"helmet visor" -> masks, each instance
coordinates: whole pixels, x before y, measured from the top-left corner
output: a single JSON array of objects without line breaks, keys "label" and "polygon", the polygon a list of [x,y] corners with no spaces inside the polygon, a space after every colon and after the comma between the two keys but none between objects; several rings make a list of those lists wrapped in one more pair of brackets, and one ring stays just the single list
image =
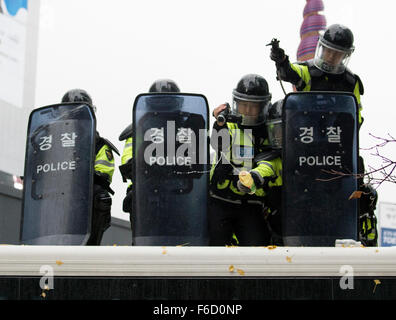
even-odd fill
[{"label": "helmet visor", "polygon": [[266,122],[268,137],[269,142],[271,146],[278,149],[282,148],[282,120],[280,119],[276,119],[278,120],[274,120],[268,121]]},{"label": "helmet visor", "polygon": [[352,51],[350,50],[346,50],[336,49],[327,45],[320,40],[319,39],[315,53],[314,64],[317,67],[321,70],[325,72],[335,74],[339,74],[344,72],[349,61]]},{"label": "helmet visor", "polygon": [[270,103],[270,99],[266,98],[258,99],[242,99],[233,95],[233,103],[232,110],[234,114],[240,115],[242,120],[241,125],[248,126],[256,126],[264,123],[264,109],[266,105]]}]

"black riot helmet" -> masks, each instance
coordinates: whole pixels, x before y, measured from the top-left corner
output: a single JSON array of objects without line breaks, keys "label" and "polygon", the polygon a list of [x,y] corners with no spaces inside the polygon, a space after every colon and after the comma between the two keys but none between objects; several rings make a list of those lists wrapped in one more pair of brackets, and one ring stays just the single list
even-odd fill
[{"label": "black riot helmet", "polygon": [[92,105],[92,100],[90,96],[85,90],[81,89],[74,89],[67,91],[64,95],[62,99],[62,103],[65,102],[86,102]]},{"label": "black riot helmet", "polygon": [[62,98],[62,103],[75,102],[83,102],[87,103],[92,106],[95,112],[96,112],[96,107],[93,105],[92,100],[90,96],[85,90],[81,89],[74,89],[67,91]]},{"label": "black riot helmet", "polygon": [[240,79],[236,87],[233,91],[233,104],[232,111],[241,116],[242,120],[241,124],[247,126],[256,126],[264,123],[264,109],[270,103],[272,95],[270,94],[267,81],[262,76],[254,74],[247,74]]},{"label": "black riot helmet", "polygon": [[314,61],[315,66],[321,70],[328,73],[338,74],[344,72],[349,61],[350,57],[354,50],[354,37],[350,29],[340,24],[333,24],[327,28],[323,34],[319,38],[315,54]]},{"label": "black riot helmet", "polygon": [[283,100],[279,100],[272,104],[267,105],[264,111],[265,116],[265,120],[268,137],[269,142],[272,147],[276,149],[282,149],[282,116]]},{"label": "black riot helmet", "polygon": [[160,80],[156,80],[151,86],[149,90],[150,93],[164,93],[168,92],[172,93],[172,92],[176,93],[180,92],[180,90],[176,83],[172,80],[168,79],[158,79]]}]

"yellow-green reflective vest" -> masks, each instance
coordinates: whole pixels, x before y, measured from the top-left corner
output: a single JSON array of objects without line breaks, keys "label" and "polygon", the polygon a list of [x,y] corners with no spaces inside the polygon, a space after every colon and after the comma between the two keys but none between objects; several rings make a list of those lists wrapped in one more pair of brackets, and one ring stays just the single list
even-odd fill
[{"label": "yellow-green reflective vest", "polygon": [[[238,198],[246,196],[246,193],[239,191],[237,187],[238,173],[243,170],[249,171],[255,168],[257,166],[254,162],[255,152],[261,148],[264,148],[269,145],[267,140],[262,139],[257,143],[252,134],[252,130],[246,129],[240,129],[236,123],[227,123],[227,127],[231,142],[228,149],[222,151],[221,155],[217,154],[211,169],[210,176],[211,183],[215,193],[223,196],[227,194],[233,198]],[[222,163],[230,163],[233,169],[232,172],[228,172],[225,177],[221,177],[220,182],[214,182],[213,177],[216,170],[218,170]],[[253,195],[248,198],[256,198],[260,199],[265,196],[265,190],[259,187]],[[213,183],[217,184],[214,187]]]},{"label": "yellow-green reflective vest", "polygon": [[[296,72],[301,79],[303,83],[299,87],[298,91],[311,91],[312,87],[312,82],[311,84],[312,79],[311,75],[309,71],[309,67],[308,65],[296,63],[297,64],[290,63],[290,68],[291,66],[292,70]],[[360,80],[355,83],[353,90],[353,94],[355,95],[357,101],[358,107],[358,116],[359,124],[363,123],[362,122],[362,118],[361,113],[362,108],[360,95],[363,90],[363,89],[360,85]]]},{"label": "yellow-green reflective vest", "polygon": [[109,146],[105,144],[101,148],[96,155],[94,166],[94,170],[108,175],[108,181],[111,183],[114,171],[115,166],[114,163],[114,157],[112,151],[112,150]]}]

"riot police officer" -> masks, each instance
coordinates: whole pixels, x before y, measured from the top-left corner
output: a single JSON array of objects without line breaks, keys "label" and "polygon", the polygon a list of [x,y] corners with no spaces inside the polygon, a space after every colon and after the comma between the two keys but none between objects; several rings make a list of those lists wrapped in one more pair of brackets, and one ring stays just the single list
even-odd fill
[{"label": "riot police officer", "polygon": [[268,140],[271,148],[258,156],[258,167],[261,172],[265,180],[264,184],[264,188],[266,192],[265,203],[266,207],[265,214],[266,220],[271,233],[271,244],[276,245],[283,245],[282,234],[281,207],[282,209],[281,200],[283,182],[282,177],[282,162],[281,158],[282,144],[282,129],[283,125],[282,118],[282,106],[283,100],[279,100],[270,106],[269,104],[265,110],[266,126],[268,136]]},{"label": "riot police officer", "polygon": [[[130,221],[132,227],[132,219],[131,215],[132,207],[132,147],[133,140],[132,135],[132,123],[127,126],[119,136],[119,141],[125,141],[123,152],[121,159],[121,165],[119,168],[124,182],[130,181],[129,182],[126,192],[126,195],[123,201],[123,211],[129,213],[130,213]],[[175,81],[168,79],[160,79],[153,82],[149,89],[149,93],[167,93],[165,92],[173,93],[177,93],[181,91]]]},{"label": "riot police officer", "polygon": [[[111,223],[111,210],[112,200],[110,194],[114,194],[114,192],[110,187],[114,170],[114,162],[113,151],[119,155],[117,148],[108,140],[100,136],[96,130],[95,145],[95,161],[94,168],[95,172],[94,179],[93,204],[92,222],[91,229],[91,234],[86,245],[100,245],[104,233]],[[73,102],[84,102],[92,106],[93,110],[96,111],[96,107],[93,105],[91,97],[85,90],[79,89],[72,89],[65,93],[62,99],[62,103]]]},{"label": "riot police officer", "polygon": [[[323,35],[319,37],[314,59],[303,62],[294,63],[290,63],[288,57],[282,48],[272,46],[270,58],[276,62],[277,73],[279,78],[292,83],[295,87],[297,91],[342,91],[354,93],[358,104],[359,114],[358,113],[359,129],[364,120],[361,114],[362,108],[361,101],[361,97],[364,93],[363,85],[359,76],[351,72],[347,67],[348,62],[354,50],[354,36],[350,29],[340,24],[333,24],[326,29]],[[363,175],[365,171],[363,158],[359,155],[359,174]],[[363,209],[367,205],[361,202],[366,201],[363,197],[359,202],[360,208],[360,215],[364,215],[367,210]],[[362,177],[358,181],[358,187],[363,192],[365,188]]]},{"label": "riot police officer", "polygon": [[377,220],[375,214],[376,205],[378,198],[376,190],[369,184],[365,184],[359,189],[363,192],[360,199],[359,222],[359,240],[364,246],[368,246],[373,247],[377,246],[378,237],[377,226]]},{"label": "riot police officer", "polygon": [[340,24],[333,24],[326,29],[323,35],[319,37],[314,59],[302,62],[290,63],[289,58],[282,49],[276,46],[271,48],[271,59],[275,62],[279,79],[292,83],[295,87],[297,91],[343,91],[353,93],[356,97],[359,109],[359,124],[363,124],[363,119],[361,116],[361,101],[360,97],[364,92],[363,84],[358,75],[351,72],[347,67],[348,62],[354,50],[354,36],[350,29]]},{"label": "riot police officer", "polygon": [[[264,205],[264,216],[271,235],[270,245],[283,245],[281,219],[281,204],[282,186],[283,182],[282,177],[282,163],[281,159],[282,139],[282,106],[283,100],[279,100],[273,104],[268,104],[264,110],[265,120],[265,125],[267,131],[269,146],[271,146],[256,156],[257,167],[253,171],[257,171],[263,179],[260,183],[265,192]],[[258,188],[254,185],[250,186],[243,185],[243,181],[239,180],[238,183],[239,188],[247,192],[251,189]]]},{"label": "riot police officer", "polygon": [[[210,245],[215,246],[229,245],[233,244],[233,234],[237,238],[239,246],[268,245],[270,235],[263,216],[263,199],[265,195],[263,188],[264,178],[261,171],[257,168],[259,159],[255,158],[269,147],[265,130],[264,117],[264,109],[270,103],[271,99],[267,81],[261,75],[249,74],[242,77],[233,91],[233,100],[232,113],[228,111],[226,104],[220,105],[213,111],[213,115],[216,119],[211,138],[211,144],[216,153],[216,158],[212,166],[210,176],[209,225]],[[239,183],[238,174],[243,171],[249,171],[256,187],[254,193]],[[222,143],[219,143],[218,136],[222,136]],[[223,143],[229,137],[229,142]]]}]

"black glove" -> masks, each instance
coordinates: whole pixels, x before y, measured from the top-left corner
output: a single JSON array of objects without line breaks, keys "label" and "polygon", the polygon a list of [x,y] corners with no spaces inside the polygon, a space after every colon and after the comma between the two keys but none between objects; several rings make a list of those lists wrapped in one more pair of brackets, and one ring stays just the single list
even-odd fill
[{"label": "black glove", "polygon": [[249,171],[250,175],[251,174],[253,181],[253,185],[251,189],[242,184],[243,183],[239,180],[238,179],[237,186],[238,190],[249,194],[253,194],[257,188],[259,188],[263,186],[264,184],[264,180],[257,171]]},{"label": "black glove", "polygon": [[253,179],[254,183],[256,187],[257,188],[261,188],[264,184],[265,182],[263,178],[257,171],[250,171],[250,173]]},{"label": "black glove", "polygon": [[123,211],[131,213],[132,211],[132,197],[133,193],[132,191],[132,187],[129,187],[127,191],[127,194],[123,201]]},{"label": "black glove", "polygon": [[252,190],[249,188],[245,186],[241,183],[242,182],[238,180],[237,183],[237,187],[240,192],[243,192],[248,194],[251,193]]},{"label": "black glove", "polygon": [[272,47],[271,50],[270,58],[277,63],[280,63],[284,61],[286,57],[285,53],[283,49],[278,47]]},{"label": "black glove", "polygon": [[123,180],[123,182],[126,182],[128,178],[129,179],[132,180],[132,169],[133,171],[132,164],[132,159],[128,159],[128,161],[124,164],[120,166],[119,165],[119,169],[121,173]]}]

